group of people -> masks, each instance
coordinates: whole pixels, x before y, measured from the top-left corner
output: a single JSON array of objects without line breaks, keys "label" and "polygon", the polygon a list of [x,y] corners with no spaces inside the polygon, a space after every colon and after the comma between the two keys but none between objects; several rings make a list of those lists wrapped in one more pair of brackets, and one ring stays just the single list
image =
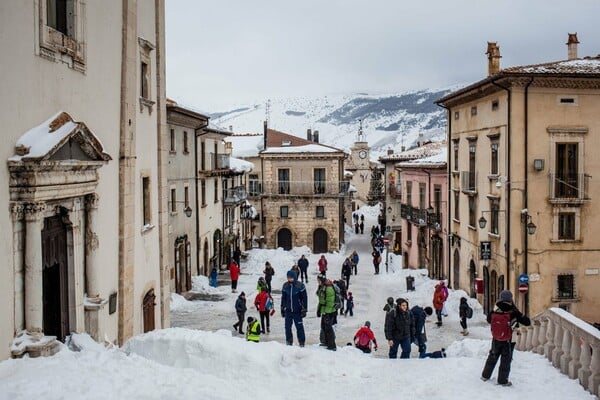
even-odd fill
[{"label": "group of people", "polygon": [[360,214],[360,218],[358,214],[358,213],[355,212],[352,214],[355,232],[357,234],[363,234],[364,232],[364,222],[365,218],[363,214]]}]

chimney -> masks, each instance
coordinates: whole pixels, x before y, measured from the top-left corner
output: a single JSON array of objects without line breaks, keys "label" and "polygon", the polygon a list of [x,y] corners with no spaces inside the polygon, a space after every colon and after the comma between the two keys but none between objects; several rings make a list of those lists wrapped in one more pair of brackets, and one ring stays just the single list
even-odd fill
[{"label": "chimney", "polygon": [[488,76],[496,75],[500,70],[500,50],[498,46],[497,47],[497,42],[487,42],[488,46],[487,47],[487,52],[484,54],[488,55]]},{"label": "chimney", "polygon": [[566,43],[568,47],[568,60],[574,60],[578,58],[577,49],[577,45],[579,42],[577,37],[577,33],[568,33],[568,42]]},{"label": "chimney", "polygon": [[310,128],[308,128],[307,131],[307,139],[308,141],[312,141],[312,132]]},{"label": "chimney", "polygon": [[263,150],[266,150],[267,148],[267,132],[268,130],[267,125],[267,121],[264,121],[263,126]]},{"label": "chimney", "polygon": [[387,150],[387,155],[392,155],[394,152],[395,151],[391,148],[390,148],[388,149]]},{"label": "chimney", "polygon": [[315,130],[312,136],[313,140],[313,142],[318,143],[319,143],[319,131],[317,130]]},{"label": "chimney", "polygon": [[423,132],[419,132],[417,142],[417,146],[419,147],[423,146],[424,142],[424,137]]},{"label": "chimney", "polygon": [[233,126],[231,125],[229,125],[229,132],[233,132]]}]

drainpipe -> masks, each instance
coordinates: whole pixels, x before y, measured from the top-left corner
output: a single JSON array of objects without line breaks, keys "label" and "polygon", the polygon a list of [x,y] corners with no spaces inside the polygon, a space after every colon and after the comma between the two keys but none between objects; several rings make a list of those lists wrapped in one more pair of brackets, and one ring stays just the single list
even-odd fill
[{"label": "drainpipe", "polygon": [[448,239],[451,232],[451,219],[450,214],[452,197],[451,172],[451,146],[452,121],[450,109],[444,105],[438,103],[442,108],[446,109],[447,113],[448,138],[447,151],[447,213],[447,231],[444,239],[446,244],[447,251],[448,287],[452,289],[453,285],[450,278],[451,276],[451,251],[450,242]]},{"label": "drainpipe", "polygon": [[510,271],[510,235],[511,217],[510,219],[511,211],[510,188],[511,178],[510,180],[511,172],[510,156],[511,152],[511,119],[512,97],[512,93],[507,87],[503,86],[493,80],[491,83],[507,92],[507,126],[506,143],[507,147],[506,156],[506,163],[507,168],[506,173],[506,178],[507,184],[506,189],[507,195],[505,200],[506,202],[506,215],[509,215],[506,219],[506,231],[505,236],[506,240],[505,245],[506,271],[506,281],[507,289],[510,289],[511,284]]},{"label": "drainpipe", "polygon": [[[524,122],[524,149],[525,153],[524,155],[525,159],[524,168],[524,191],[523,196],[524,204],[524,208],[528,210],[528,92],[529,86],[534,82],[534,77],[532,77],[525,87]],[[524,260],[523,273],[528,275],[528,238],[527,225],[528,221],[525,221],[523,230],[524,238]],[[529,292],[524,294],[524,311],[525,315],[528,315],[529,307]]]}]

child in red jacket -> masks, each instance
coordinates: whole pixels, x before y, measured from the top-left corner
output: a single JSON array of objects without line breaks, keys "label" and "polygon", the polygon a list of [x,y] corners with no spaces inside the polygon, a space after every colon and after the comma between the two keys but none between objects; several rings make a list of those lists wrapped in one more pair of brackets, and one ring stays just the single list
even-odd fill
[{"label": "child in red jacket", "polygon": [[374,350],[376,351],[378,347],[375,336],[373,332],[370,328],[370,322],[366,321],[364,326],[359,329],[354,336],[354,342],[356,347],[365,353],[371,353],[371,341],[374,346]]}]

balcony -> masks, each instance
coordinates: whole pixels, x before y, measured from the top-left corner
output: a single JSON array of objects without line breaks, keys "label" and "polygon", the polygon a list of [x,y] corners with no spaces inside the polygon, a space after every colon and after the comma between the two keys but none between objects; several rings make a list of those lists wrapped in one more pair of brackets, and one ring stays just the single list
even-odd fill
[{"label": "balcony", "polygon": [[247,194],[245,186],[238,186],[236,187],[225,190],[224,200],[224,205],[229,206],[234,206],[247,199]]},{"label": "balcony", "polygon": [[549,191],[550,189],[549,198],[550,202],[554,204],[580,204],[589,199],[589,181],[591,176],[584,173],[580,174],[549,174]]},{"label": "balcony", "polygon": [[314,197],[336,197],[348,195],[349,186],[349,182],[345,181],[280,181],[278,182],[265,182],[264,185],[262,194],[266,196],[291,196]]},{"label": "balcony", "polygon": [[206,175],[222,175],[230,172],[230,155],[226,154],[216,153],[209,153],[207,158],[201,162],[200,168],[200,172]]},{"label": "balcony", "polygon": [[427,222],[428,227],[436,231],[440,231],[441,230],[442,222],[442,214],[434,211],[435,212],[429,212],[427,213],[428,217]]},{"label": "balcony", "polygon": [[476,172],[466,171],[461,171],[460,173],[461,183],[460,189],[462,193],[469,194],[477,194],[477,177]]},{"label": "balcony", "polygon": [[401,185],[391,184],[390,184],[388,188],[388,192],[391,198],[400,199],[402,198],[402,189]]}]

